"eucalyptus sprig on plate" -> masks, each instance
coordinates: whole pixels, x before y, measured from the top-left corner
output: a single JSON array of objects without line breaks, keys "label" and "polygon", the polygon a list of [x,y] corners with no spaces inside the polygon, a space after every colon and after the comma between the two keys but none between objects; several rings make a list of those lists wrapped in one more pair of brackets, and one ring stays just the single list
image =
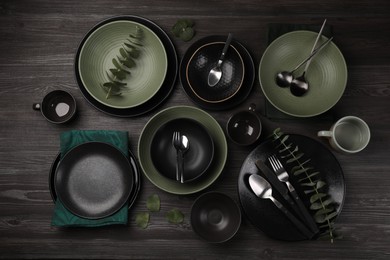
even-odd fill
[{"label": "eucalyptus sprig on plate", "polygon": [[281,158],[285,160],[286,164],[292,165],[291,172],[295,177],[306,195],[309,196],[310,204],[310,209],[312,210],[314,218],[321,231],[321,236],[328,236],[332,244],[336,236],[334,226],[334,219],[338,214],[336,210],[335,203],[327,192],[328,188],[327,183],[320,177],[320,173],[311,163],[311,159],[304,159],[305,154],[301,151],[297,145],[288,140],[290,135],[284,134],[279,128],[274,130],[272,137],[275,142],[278,142],[276,148]]},{"label": "eucalyptus sprig on plate", "polygon": [[100,85],[107,93],[106,98],[107,100],[112,96],[118,96],[122,94],[123,90],[127,87],[127,83],[123,82],[127,76],[131,75],[130,69],[136,66],[135,59],[139,58],[143,44],[143,40],[144,36],[143,30],[138,26],[136,26],[134,32],[130,33],[129,36],[119,49],[119,53],[116,58],[113,58],[112,61],[114,67],[109,69],[106,74],[108,81]]}]

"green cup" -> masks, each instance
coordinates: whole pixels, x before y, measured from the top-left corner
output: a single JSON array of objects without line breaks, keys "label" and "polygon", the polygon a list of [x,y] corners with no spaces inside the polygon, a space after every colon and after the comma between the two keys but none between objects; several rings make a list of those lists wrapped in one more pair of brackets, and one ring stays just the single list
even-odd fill
[{"label": "green cup", "polygon": [[354,116],[347,116],[340,119],[333,125],[329,131],[319,131],[318,134],[319,137],[328,137],[331,147],[337,151],[342,152],[348,154],[356,153],[361,151],[368,145],[370,138],[370,130],[366,122],[359,118]]}]

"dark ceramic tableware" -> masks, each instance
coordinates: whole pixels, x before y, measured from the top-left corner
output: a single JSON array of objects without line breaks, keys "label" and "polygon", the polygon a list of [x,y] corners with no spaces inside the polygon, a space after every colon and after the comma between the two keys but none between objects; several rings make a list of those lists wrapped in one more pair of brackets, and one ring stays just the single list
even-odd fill
[{"label": "dark ceramic tableware", "polygon": [[89,219],[97,219],[106,217],[112,215],[122,207],[128,200],[134,186],[134,173],[127,157],[119,150],[115,147],[109,144],[100,142],[88,142],[77,146],[65,154],[61,160],[56,170],[54,184],[57,195],[60,200],[69,211],[78,216]]},{"label": "dark ceramic tableware", "polygon": [[186,68],[186,79],[190,87],[194,93],[196,95],[201,99],[206,102],[216,103],[226,101],[235,95],[241,88],[243,81],[245,72],[245,68],[243,60],[237,49],[233,46],[228,50],[225,56],[224,61],[221,66],[222,76],[218,83],[214,86],[209,86],[208,81],[208,77],[211,69],[215,66],[218,61],[219,55],[225,44],[224,42],[210,42],[199,47],[191,57]]},{"label": "dark ceramic tableware", "polygon": [[235,201],[230,197],[222,193],[216,192],[210,192],[202,195],[195,201],[191,209],[191,220],[190,218],[192,229],[203,239],[212,243],[220,243],[225,242],[232,238],[238,232],[241,222],[241,212],[239,207]]},{"label": "dark ceramic tableware", "polygon": [[[200,97],[198,93],[196,93],[187,80],[187,67],[192,57],[200,47],[208,44],[217,42],[224,43],[226,40],[226,36],[220,36],[214,35],[205,37],[197,41],[188,48],[181,61],[180,68],[180,78],[183,88],[188,96],[198,105],[206,109],[213,110],[226,110],[235,107],[246,99],[250,93],[252,89],[255,77],[255,67],[251,56],[247,49],[236,40],[234,38],[230,46],[234,51],[239,53],[243,62],[245,72],[242,83],[237,92],[231,97],[219,102],[211,102]],[[206,74],[204,83],[209,91],[212,88],[207,85],[207,76]],[[221,50],[214,54],[216,59],[217,59],[223,47],[223,44]],[[218,88],[219,93],[221,93],[220,89]]]},{"label": "dark ceramic tableware", "polygon": [[209,133],[203,125],[192,119],[186,118],[179,118],[170,121],[161,126],[153,137],[151,148],[151,158],[154,165],[158,172],[169,179],[176,180],[176,150],[172,143],[173,132],[178,131],[183,135],[186,135],[190,142],[189,148],[184,155],[184,182],[188,182],[193,181],[204,174],[210,166],[214,156],[214,143]]},{"label": "dark ceramic tableware", "polygon": [[41,103],[33,103],[33,109],[41,112],[44,117],[50,122],[56,124],[66,123],[71,120],[74,116],[76,112],[76,101],[72,95],[68,92],[61,90],[55,90],[45,95]]},{"label": "dark ceramic tableware", "polygon": [[[127,202],[129,210],[131,208],[135,201],[137,197],[141,187],[141,177],[139,165],[137,160],[131,150],[128,150],[129,154],[129,159],[128,157],[129,162],[131,165],[134,175],[134,183],[132,191]],[[57,199],[57,192],[54,185],[55,179],[54,180],[56,170],[61,159],[61,153],[58,153],[55,158],[51,166],[49,173],[49,178],[48,178],[50,194],[53,201],[55,203]]]},{"label": "dark ceramic tableware", "polygon": [[231,116],[227,123],[227,133],[230,139],[235,143],[239,145],[250,145],[256,142],[259,138],[261,134],[262,126],[260,118],[255,111],[255,106],[252,104],[247,111],[241,111],[236,113]]},{"label": "dark ceramic tableware", "polygon": [[[175,48],[169,37],[158,25],[151,21],[142,17],[129,15],[127,16],[118,16],[107,19],[99,23],[88,32],[80,43],[75,60],[75,75],[80,89],[83,95],[89,103],[97,109],[109,115],[121,117],[135,117],[146,113],[154,109],[162,103],[171,93],[177,77],[178,69],[178,60]],[[137,106],[128,108],[118,108],[105,105],[97,100],[91,95],[83,84],[79,72],[78,60],[80,56],[81,48],[90,35],[99,27],[111,22],[119,20],[127,20],[136,22],[148,27],[150,29],[157,35],[164,45],[168,61],[168,65],[166,75],[163,83],[155,95],[145,102]]]},{"label": "dark ceramic tableware", "polygon": [[[269,200],[260,199],[254,194],[249,185],[249,176],[253,174],[259,174],[266,178],[258,169],[255,164],[259,160],[266,162],[268,157],[276,152],[275,144],[270,140],[262,143],[251,152],[244,161],[239,173],[238,182],[238,189],[241,206],[246,216],[253,225],[272,238],[289,241],[297,241],[306,239],[280,210]],[[328,193],[334,202],[335,210],[340,214],[345,198],[345,182],[343,172],[341,167],[335,156],[323,145],[317,141],[306,136],[294,134],[290,134],[287,141],[299,147],[299,151],[303,152],[305,155],[301,158],[302,162],[310,159],[310,166],[314,167],[319,173],[318,177],[325,181],[328,187]],[[290,182],[295,188],[299,196],[308,209],[310,205],[309,198],[303,191],[299,184],[296,176],[290,175]],[[292,168],[297,164],[292,163],[287,164],[283,160],[282,162],[286,167],[287,172],[291,172]],[[283,203],[284,199],[279,193],[275,192],[275,198]]]}]

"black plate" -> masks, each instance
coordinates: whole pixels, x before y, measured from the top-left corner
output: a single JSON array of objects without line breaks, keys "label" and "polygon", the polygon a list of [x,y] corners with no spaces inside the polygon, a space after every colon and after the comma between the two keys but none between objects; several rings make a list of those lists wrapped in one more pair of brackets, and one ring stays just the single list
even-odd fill
[{"label": "black plate", "polygon": [[154,136],[152,141],[151,150],[151,155],[152,161],[159,173],[168,178],[176,181],[176,150],[172,144],[173,131],[178,131],[188,137],[190,145],[189,150],[184,155],[184,181],[186,182],[195,180],[207,171],[213,159],[214,151],[214,145],[213,140],[208,132],[203,125],[194,120],[186,118],[181,118],[172,120],[161,126]]},{"label": "black plate", "polygon": [[[134,175],[134,186],[127,202],[129,210],[131,208],[135,201],[139,192],[141,185],[141,178],[139,165],[137,160],[133,153],[129,150],[128,149],[129,155],[129,159],[128,157],[129,162],[131,165]],[[56,170],[61,159],[61,153],[58,153],[55,158],[51,166],[49,174],[49,188],[51,197],[54,203],[56,202],[57,198],[57,194],[54,183],[54,178]]]},{"label": "black plate", "polygon": [[126,156],[119,150],[110,144],[99,142],[88,142],[77,146],[65,154],[59,163],[55,173],[54,184],[58,198],[69,211],[78,216],[90,219],[97,219],[106,217],[112,215],[122,207],[127,201],[132,191],[134,184],[134,174],[130,163]]},{"label": "black plate", "polygon": [[206,109],[213,110],[224,110],[232,108],[236,106],[242,102],[247,98],[250,93],[252,89],[255,77],[255,67],[251,56],[247,49],[236,40],[233,39],[231,44],[237,49],[241,56],[244,62],[245,74],[242,85],[240,89],[235,95],[228,99],[222,102],[214,103],[209,102],[202,99],[196,94],[188,83],[187,78],[186,71],[187,65],[192,56],[197,50],[200,47],[208,43],[218,42],[222,42],[226,41],[226,36],[207,36],[197,41],[188,48],[181,61],[180,68],[180,78],[183,88],[188,96],[198,105]]},{"label": "black plate", "polygon": [[[176,80],[178,68],[178,61],[175,48],[172,42],[166,33],[156,24],[144,18],[136,16],[121,16],[110,18],[101,22],[96,25],[85,35],[78,48],[75,59],[75,74],[80,90],[89,103],[99,110],[112,116],[125,117],[132,117],[141,115],[150,111],[162,103],[170,94],[174,86]],[[86,40],[96,29],[105,24],[116,20],[127,20],[137,22],[146,26],[154,32],[160,39],[165,47],[168,63],[167,73],[164,81],[161,87],[153,97],[138,106],[124,109],[110,107],[105,105],[98,101],[91,95],[89,93],[83,84],[80,78],[78,65],[78,61],[81,49]]]},{"label": "black plate", "polygon": [[[248,179],[251,174],[260,174],[255,164],[256,160],[261,160],[265,162],[269,156],[275,152],[274,144],[270,141],[266,141],[254,149],[246,158],[241,168],[238,180],[238,187],[240,202],[245,213],[250,222],[269,236],[276,239],[292,241],[304,240],[305,238],[285,216],[270,200],[256,197],[249,186]],[[300,151],[306,154],[303,160],[311,158],[310,164],[318,170],[322,179],[326,182],[329,188],[328,192],[335,203],[336,211],[340,214],[343,204],[345,196],[345,187],[344,176],[340,164],[332,153],[322,144],[308,137],[294,134],[290,136],[288,140],[294,144],[299,146]],[[290,182],[294,185],[302,200],[307,204],[309,203],[306,195],[302,193],[294,177],[290,175]],[[276,191],[272,193],[280,202],[284,201]],[[292,169],[286,168],[287,172]]]}]

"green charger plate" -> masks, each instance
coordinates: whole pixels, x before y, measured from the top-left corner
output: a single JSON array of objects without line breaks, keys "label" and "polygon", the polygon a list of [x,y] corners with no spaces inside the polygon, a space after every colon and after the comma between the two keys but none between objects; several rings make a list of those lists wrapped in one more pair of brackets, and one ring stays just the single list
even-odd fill
[{"label": "green charger plate", "polygon": [[[286,70],[290,71],[303,60],[310,55],[310,52],[318,34],[310,31],[294,31],[281,36],[272,42],[265,51],[260,62],[259,71],[259,78],[261,87],[265,96],[271,104],[279,110],[287,114],[298,117],[309,117],[321,114],[334,106],[342,96],[346,87],[348,74],[345,60],[341,52],[332,41],[314,57],[305,75],[310,87],[309,91],[303,97],[297,97],[291,94],[289,88],[282,88],[277,85],[275,81],[275,77],[278,72]],[[302,75],[305,66],[294,72],[295,77]],[[317,46],[328,39],[324,36],[322,36]]]},{"label": "green charger plate", "polygon": [[[144,25],[133,21],[125,20],[115,20],[96,28],[88,37],[81,48],[78,63],[79,72],[82,83],[91,96],[101,103],[110,107],[123,109],[137,106],[144,103],[154,96],[163,84],[166,74],[168,65],[167,56],[163,43],[153,31]],[[140,56],[135,60],[136,66],[132,68],[128,69],[131,73],[123,82],[127,83],[127,89],[123,92],[121,96],[112,96],[107,100],[106,93],[100,85],[108,81],[106,73],[110,69],[115,67],[112,62],[112,59],[120,55],[119,50],[129,37],[129,34],[135,31],[136,26],[140,27],[144,33],[143,45],[140,49]]]},{"label": "green charger plate", "polygon": [[[211,115],[200,109],[194,107],[184,106],[175,106],[163,110],[151,118],[147,123],[141,133],[138,144],[138,154],[141,167],[145,175],[154,185],[163,190],[170,193],[182,195],[190,194],[198,192],[208,187],[219,177],[223,170],[227,159],[227,154],[228,150],[226,138],[222,128],[216,120]],[[151,146],[153,137],[160,127],[169,121],[178,118],[187,118],[195,120],[204,126],[210,134],[214,142],[215,153],[212,164],[199,180],[187,183],[180,183],[165,177],[155,168],[151,159]]]}]

